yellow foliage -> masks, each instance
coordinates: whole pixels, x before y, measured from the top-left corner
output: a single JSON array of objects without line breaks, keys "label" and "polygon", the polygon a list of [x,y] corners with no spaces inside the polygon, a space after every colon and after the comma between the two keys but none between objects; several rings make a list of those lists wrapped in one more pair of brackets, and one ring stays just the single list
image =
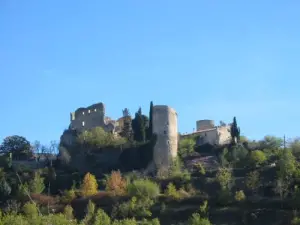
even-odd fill
[{"label": "yellow foliage", "polygon": [[81,194],[84,196],[90,196],[96,194],[98,191],[98,186],[97,181],[95,177],[95,176],[90,173],[87,173],[84,177],[83,182],[81,186]]},{"label": "yellow foliage", "polygon": [[115,196],[122,195],[126,194],[127,187],[127,183],[125,179],[122,176],[120,172],[121,171],[112,171],[111,176],[107,178],[106,185],[106,191],[111,192],[109,193]]},{"label": "yellow foliage", "polygon": [[246,197],[243,191],[243,190],[239,190],[241,191],[237,191],[235,194],[235,200],[238,201],[243,201],[247,198]]}]

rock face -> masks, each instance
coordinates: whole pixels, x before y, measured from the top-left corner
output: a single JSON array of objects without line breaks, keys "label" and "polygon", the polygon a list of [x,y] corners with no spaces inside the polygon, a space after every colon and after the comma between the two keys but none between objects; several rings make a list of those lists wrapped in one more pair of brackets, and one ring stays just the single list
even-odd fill
[{"label": "rock face", "polygon": [[152,113],[153,119],[153,134],[157,135],[156,143],[154,147],[153,158],[154,163],[157,169],[163,169],[163,170],[168,168],[171,162],[171,160],[177,156],[178,144],[178,132],[177,119],[177,115],[176,111],[172,108],[168,106],[164,105],[157,105],[153,107],[153,115]]}]

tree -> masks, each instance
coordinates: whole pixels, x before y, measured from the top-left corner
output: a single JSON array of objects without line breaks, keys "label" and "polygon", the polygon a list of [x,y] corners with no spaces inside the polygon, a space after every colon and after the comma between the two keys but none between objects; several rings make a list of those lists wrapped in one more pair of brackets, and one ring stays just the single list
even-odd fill
[{"label": "tree", "polygon": [[225,168],[220,168],[216,175],[216,179],[220,185],[222,189],[230,189],[230,185],[232,180],[232,171],[231,173],[230,169],[223,167]]},{"label": "tree", "polygon": [[278,171],[278,177],[281,179],[286,180],[290,180],[291,176],[292,177],[296,170],[296,160],[292,153],[289,149],[285,149],[280,156],[280,158],[277,165]]},{"label": "tree", "polygon": [[196,142],[194,138],[191,137],[187,138],[189,137],[185,138],[184,138],[179,141],[178,153],[180,157],[184,157],[194,152],[194,148],[196,144]]},{"label": "tree", "polygon": [[95,176],[88,172],[84,177],[83,182],[81,186],[81,191],[82,195],[86,197],[86,196],[90,196],[96,194],[98,191],[98,184]]},{"label": "tree", "polygon": [[258,166],[265,162],[267,158],[266,157],[264,153],[265,152],[263,152],[259,150],[254,150],[256,151],[252,151],[250,154],[250,164],[254,166]]},{"label": "tree", "polygon": [[236,117],[234,117],[233,120],[233,122],[231,126],[231,136],[233,144],[235,144],[239,142],[240,138],[240,129],[237,125]]},{"label": "tree", "polygon": [[274,136],[269,135],[265,136],[263,140],[259,141],[259,148],[263,150],[266,149],[275,150],[280,148],[280,146],[281,148],[283,144],[283,140],[284,139],[280,138]]},{"label": "tree", "polygon": [[146,179],[136,179],[138,180],[134,180],[132,183],[128,185],[127,189],[129,196],[133,196],[137,197],[141,199],[146,198],[154,199],[158,197],[160,192],[160,188],[159,188],[158,184],[150,180]]},{"label": "tree", "polygon": [[140,142],[145,142],[146,138],[146,131],[148,126],[149,120],[148,122],[148,117],[142,114],[142,111],[140,107],[138,111],[138,112],[135,113],[135,117],[132,121],[132,127],[134,135],[134,140]]},{"label": "tree", "polygon": [[188,225],[211,225],[210,221],[206,218],[202,218],[199,213],[195,213],[189,218],[188,223]]},{"label": "tree", "polygon": [[124,117],[124,122],[122,130],[120,134],[123,137],[130,141],[132,140],[132,121],[130,116],[126,116],[128,117]]},{"label": "tree", "polygon": [[36,172],[34,175],[34,177],[29,183],[29,188],[30,192],[35,194],[39,194],[43,192],[45,188],[44,182],[44,178],[40,176],[40,174]]},{"label": "tree", "polygon": [[1,177],[0,184],[0,195],[2,199],[3,200],[4,200],[10,195],[12,190],[10,186],[7,181],[6,181],[4,177],[2,179]]},{"label": "tree", "polygon": [[153,112],[153,103],[151,100],[150,104],[149,117],[149,126],[147,130],[147,139],[150,140],[151,140],[153,132],[153,123],[152,125],[153,121],[153,114],[152,116]]},{"label": "tree", "polygon": [[239,202],[243,201],[247,198],[246,197],[244,193],[243,190],[239,190],[241,191],[237,191],[235,194],[235,200]]},{"label": "tree", "polygon": [[126,108],[121,112],[123,113],[123,117],[129,117],[130,115],[129,109],[127,108]]},{"label": "tree", "polygon": [[259,172],[257,171],[253,171],[249,173],[248,173],[246,177],[246,187],[252,191],[254,194],[256,191],[259,187],[260,183],[260,179]]},{"label": "tree", "polygon": [[4,139],[0,147],[0,152],[5,153],[12,153],[13,160],[14,159],[27,159],[27,158],[32,156],[32,149],[29,141],[24,137],[16,135],[12,136],[9,136]]},{"label": "tree", "polygon": [[300,157],[300,138],[296,138],[289,143],[289,149],[290,147],[292,151],[294,156],[299,157]]},{"label": "tree", "polygon": [[127,187],[127,183],[125,179],[122,176],[120,172],[121,171],[112,171],[110,176],[106,178],[106,191],[110,192],[112,195],[116,196],[120,195],[124,195],[126,192]]}]

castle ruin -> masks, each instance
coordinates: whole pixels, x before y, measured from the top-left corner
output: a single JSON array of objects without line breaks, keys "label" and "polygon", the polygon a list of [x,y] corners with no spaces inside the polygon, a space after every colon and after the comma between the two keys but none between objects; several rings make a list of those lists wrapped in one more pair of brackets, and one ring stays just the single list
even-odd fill
[{"label": "castle ruin", "polygon": [[231,134],[231,125],[221,124],[219,126],[215,126],[215,124],[213,120],[200,120],[196,121],[196,131],[192,133],[181,135],[181,137],[195,136],[197,137],[196,141],[196,145],[200,146],[203,145],[207,144],[214,145],[221,145],[228,144],[232,141]]},{"label": "castle ruin", "polygon": [[177,119],[177,115],[176,111],[172,108],[168,106],[164,105],[157,105],[153,107],[153,132],[156,136],[156,143],[154,147],[153,158],[154,163],[157,168],[163,169],[167,169],[171,162],[169,161],[177,156],[178,144],[178,134]]}]

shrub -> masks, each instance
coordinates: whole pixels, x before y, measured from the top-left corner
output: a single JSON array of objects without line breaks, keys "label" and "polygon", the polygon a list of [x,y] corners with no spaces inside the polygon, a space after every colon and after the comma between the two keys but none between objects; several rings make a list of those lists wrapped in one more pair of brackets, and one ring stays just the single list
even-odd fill
[{"label": "shrub", "polygon": [[30,218],[34,218],[38,217],[38,209],[36,205],[36,204],[28,202],[23,206],[23,211],[26,216]]},{"label": "shrub", "polygon": [[170,198],[173,199],[177,200],[181,198],[180,194],[178,193],[174,184],[173,183],[169,183],[165,192],[165,195]]},{"label": "shrub", "polygon": [[65,204],[68,204],[72,202],[72,199],[73,201],[76,197],[75,190],[73,189],[69,189],[71,190],[65,190],[62,197],[61,198],[61,202]]},{"label": "shrub", "polygon": [[105,210],[99,209],[98,209],[95,215],[95,217],[93,225],[109,225],[111,224],[111,220],[109,216],[103,211]]},{"label": "shrub", "polygon": [[243,201],[247,198],[246,197],[243,191],[244,190],[239,190],[241,191],[237,191],[235,194],[235,200],[239,202],[242,201]]},{"label": "shrub", "polygon": [[140,179],[134,181],[130,184],[128,186],[127,190],[129,195],[131,196],[135,196],[139,198],[148,198],[153,199],[159,196],[160,190],[158,184],[150,180],[146,179]]},{"label": "shrub", "polygon": [[178,154],[181,156],[179,157],[184,157],[194,152],[194,148],[196,144],[196,142],[194,138],[182,138],[184,139],[180,140],[178,150]]},{"label": "shrub", "polygon": [[124,202],[120,204],[113,207],[112,214],[114,218],[119,218],[138,217],[148,217],[152,215],[150,209],[154,203],[151,199],[147,198],[141,199],[137,199],[136,197],[132,197],[130,201]]},{"label": "shrub", "polygon": [[160,221],[156,218],[155,219],[149,220],[143,219],[140,223],[140,225],[160,225]]},{"label": "shrub", "polygon": [[226,189],[229,188],[230,184],[232,180],[232,172],[227,168],[220,168],[216,175],[216,179],[220,185],[222,189]]},{"label": "shrub", "polygon": [[201,175],[205,175],[206,172],[204,167],[201,163],[197,163],[196,165],[195,163],[195,167],[197,170]]},{"label": "shrub", "polygon": [[138,224],[136,220],[134,219],[135,218],[131,219],[117,220],[113,221],[112,225],[136,225]]},{"label": "shrub", "polygon": [[258,166],[265,162],[267,159],[264,153],[265,152],[263,152],[259,150],[254,150],[256,151],[252,151],[250,154],[250,163],[254,166]]},{"label": "shrub", "polygon": [[11,193],[12,190],[10,186],[7,181],[3,178],[0,181],[0,197],[1,195],[2,199],[6,199]]},{"label": "shrub", "polygon": [[81,194],[84,196],[90,196],[96,194],[98,191],[98,184],[96,179],[95,176],[89,173],[87,173],[84,177],[83,182],[81,186]]},{"label": "shrub", "polygon": [[200,214],[196,213],[195,213],[189,218],[188,223],[188,225],[211,225],[210,221],[206,218],[201,218]]},{"label": "shrub", "polygon": [[106,191],[107,191],[111,194],[115,196],[123,195],[126,194],[127,183],[126,181],[121,175],[120,171],[112,171],[111,175],[107,178],[106,183]]},{"label": "shrub", "polygon": [[259,172],[257,171],[253,171],[247,174],[245,184],[246,182],[246,187],[252,191],[253,192],[258,189],[260,183],[260,179]]},{"label": "shrub", "polygon": [[64,209],[64,213],[65,217],[69,220],[72,220],[74,218],[73,213],[73,208],[69,205],[67,205]]}]

